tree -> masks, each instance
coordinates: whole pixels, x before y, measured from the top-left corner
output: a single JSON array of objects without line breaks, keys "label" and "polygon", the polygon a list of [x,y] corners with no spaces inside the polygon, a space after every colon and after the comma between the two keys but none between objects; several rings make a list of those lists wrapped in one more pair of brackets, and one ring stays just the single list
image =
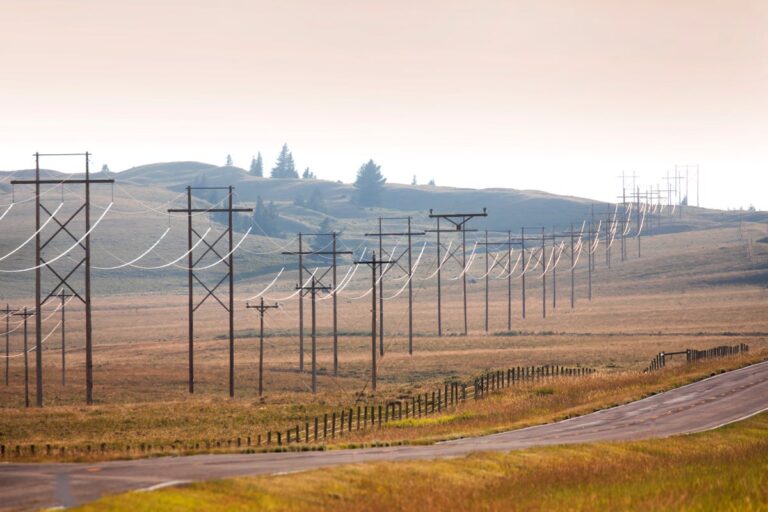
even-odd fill
[{"label": "tree", "polygon": [[296,170],[292,154],[289,150],[287,144],[284,144],[278,157],[275,167],[272,168],[271,175],[272,178],[299,178],[298,174]]},{"label": "tree", "polygon": [[102,168],[101,169],[101,173],[108,174],[110,173],[110,170],[107,164],[103,164]]},{"label": "tree", "polygon": [[277,210],[273,202],[271,202],[266,206],[261,196],[257,196],[256,206],[252,215],[252,222],[256,228],[256,232],[268,236],[275,236],[279,235],[279,220]]},{"label": "tree", "polygon": [[354,186],[357,190],[357,203],[363,206],[373,206],[379,204],[381,193],[384,187],[386,180],[380,172],[381,166],[377,165],[372,159],[359,168]]},{"label": "tree", "polygon": [[413,186],[417,185],[417,179],[415,174],[414,173],[411,184]]},{"label": "tree", "polygon": [[430,179],[428,183],[429,186],[436,186],[436,184],[434,178],[432,179]]},{"label": "tree", "polygon": [[316,175],[309,170],[309,167],[306,167],[302,175],[302,179],[316,179]]},{"label": "tree", "polygon": [[310,244],[311,251],[318,251],[331,250],[330,244],[332,243],[332,236],[333,224],[330,217],[326,216],[321,223],[315,232],[316,236],[312,237]]},{"label": "tree", "polygon": [[229,167],[233,166],[234,165],[233,162],[231,155],[228,154],[226,160],[226,166]]},{"label": "tree", "polygon": [[261,154],[259,152],[257,157],[253,158],[251,163],[250,170],[250,174],[257,177],[263,177],[263,162]]},{"label": "tree", "polygon": [[312,191],[309,199],[306,203],[306,206],[310,209],[317,211],[324,212],[326,211],[323,195],[319,187],[315,186]]}]

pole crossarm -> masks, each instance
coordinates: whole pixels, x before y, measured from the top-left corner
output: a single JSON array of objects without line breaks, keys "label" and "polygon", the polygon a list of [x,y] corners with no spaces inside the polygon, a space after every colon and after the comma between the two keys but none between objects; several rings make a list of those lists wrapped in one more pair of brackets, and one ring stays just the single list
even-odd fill
[{"label": "pole crossarm", "polygon": [[233,212],[248,213],[253,212],[253,208],[232,208],[231,210],[226,208],[192,208],[188,209],[178,208],[166,210],[170,213],[226,213]]},{"label": "pole crossarm", "polygon": [[[45,179],[35,180],[31,179],[23,180],[10,180],[12,185],[18,184],[19,185],[34,185],[41,184],[60,185],[83,184],[110,184],[116,181],[113,179],[92,179]],[[44,154],[39,156],[45,156]]]}]

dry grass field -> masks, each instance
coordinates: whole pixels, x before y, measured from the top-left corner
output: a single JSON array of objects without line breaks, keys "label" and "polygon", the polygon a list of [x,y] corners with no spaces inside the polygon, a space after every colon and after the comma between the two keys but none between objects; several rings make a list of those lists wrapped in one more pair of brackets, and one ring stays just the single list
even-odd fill
[{"label": "dry grass field", "polygon": [[502,454],[479,453],[451,460],[360,464],[280,476],[245,478],[200,483],[148,493],[128,493],[103,499],[77,509],[82,511],[219,510],[319,510],[348,511],[365,509],[374,511],[419,509],[424,511],[469,510],[685,510],[765,510],[768,497],[766,478],[768,471],[768,415],[764,414],[709,432],[657,440],[536,448]]},{"label": "dry grass field", "polygon": [[[47,341],[43,352],[46,406],[43,410],[23,408],[23,359],[10,359],[10,386],[0,385],[0,443],[58,443],[143,442],[170,443],[175,440],[208,439],[283,428],[297,420],[338,407],[430,390],[448,378],[466,379],[488,369],[537,364],[582,365],[601,369],[600,376],[581,384],[568,384],[538,411],[525,391],[498,405],[489,400],[480,408],[499,407],[499,415],[464,424],[472,431],[514,426],[531,421],[550,421],[574,407],[581,411],[630,399],[674,383],[643,378],[637,374],[657,352],[747,343],[756,355],[768,348],[768,303],[766,251],[756,244],[749,259],[745,239],[735,227],[644,237],[642,258],[638,260],[629,241],[629,260],[620,264],[617,248],[609,271],[599,250],[593,282],[593,301],[587,301],[585,259],[576,270],[576,308],[570,309],[568,272],[558,272],[558,304],[552,310],[552,275],[548,276],[547,319],[541,319],[540,279],[528,278],[528,318],[520,318],[520,280],[513,281],[513,331],[506,330],[506,280],[492,280],[489,333],[484,332],[484,282],[471,280],[469,302],[470,334],[463,337],[460,281],[446,281],[444,293],[445,337],[437,338],[434,281],[415,283],[414,355],[407,355],[407,296],[385,303],[385,355],[378,365],[379,389],[375,398],[370,392],[370,297],[350,301],[367,290],[364,268],[339,301],[339,374],[333,377],[330,329],[330,299],[318,302],[318,395],[309,393],[310,374],[298,372],[297,305],[294,299],[268,317],[265,347],[265,397],[258,399],[258,341],[254,336],[256,312],[244,308],[244,298],[259,291],[272,277],[239,285],[236,316],[236,398],[228,399],[226,315],[209,303],[199,311],[196,324],[196,394],[186,393],[187,356],[185,296],[163,294],[98,296],[95,302],[95,406],[84,406],[82,327],[75,304],[68,308],[68,383],[61,386],[58,332]],[[430,431],[386,434],[393,439],[448,435],[454,424]],[[291,294],[296,276],[286,276],[268,296]],[[306,311],[305,365],[309,368],[309,307]],[[753,223],[744,230],[756,238],[765,228]],[[18,331],[12,338],[12,354],[20,350]],[[34,398],[34,365],[30,357],[31,392]],[[385,295],[397,290],[399,283],[386,283]],[[479,261],[469,274],[481,275],[483,263]],[[56,325],[56,314],[45,323],[46,332]],[[455,266],[445,274],[457,275]]]}]

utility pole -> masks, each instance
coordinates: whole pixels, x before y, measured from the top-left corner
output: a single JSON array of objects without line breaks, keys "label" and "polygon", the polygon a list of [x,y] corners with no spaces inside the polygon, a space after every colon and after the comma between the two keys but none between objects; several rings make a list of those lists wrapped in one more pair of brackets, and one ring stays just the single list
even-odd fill
[{"label": "utility pole", "polygon": [[[326,287],[332,290],[333,308],[333,368],[334,376],[338,375],[338,344],[337,299],[337,257],[341,255],[353,255],[352,251],[337,251],[337,233],[299,233],[299,251],[283,251],[282,255],[298,256],[299,266],[299,282],[296,289],[304,288],[303,272],[311,273],[305,265],[304,256],[331,256],[332,262],[330,266],[326,267],[320,276],[313,275],[313,279],[319,283],[330,273],[332,281],[331,287]],[[331,238],[331,250],[303,250],[303,239],[308,236]],[[304,372],[304,332],[303,297],[303,291],[299,296],[300,348],[299,371]]]},{"label": "utility pole", "polygon": [[[481,213],[443,213],[435,214],[431,208],[429,214],[429,218],[434,218],[438,219],[438,247],[439,245],[439,219],[443,219],[452,224],[455,229],[451,230],[444,230],[447,232],[459,232],[462,236],[462,245],[461,243],[462,257],[461,265],[462,271],[463,299],[464,335],[468,335],[467,299],[466,258],[466,235],[467,231],[477,231],[467,229],[466,224],[475,217],[487,217],[487,212],[485,207]],[[438,280],[438,293],[440,293],[440,283]],[[439,324],[439,334],[443,330]],[[455,259],[455,250],[451,255]]]},{"label": "utility pole", "polygon": [[[85,306],[86,403],[90,405],[93,401],[92,316],[91,297],[91,258],[90,233],[91,229],[90,214],[91,209],[90,188],[91,184],[114,184],[114,179],[90,179],[90,152],[83,153],[71,153],[49,154],[35,153],[35,180],[12,180],[11,185],[35,185],[35,311],[40,312],[46,301],[55,295],[56,291],[60,286],[68,288]],[[65,185],[69,186],[79,184],[84,185],[84,201],[75,212],[63,222],[54,216],[41,202],[41,185]],[[60,273],[47,264],[41,253],[62,231],[71,237],[84,252],[83,259],[74,263],[74,267],[67,273]],[[85,179],[40,179],[40,157],[60,157],[84,157]],[[42,344],[42,318],[38,314],[35,319],[36,375],[36,406],[43,407]],[[42,210],[58,224],[59,228],[43,243],[40,231]],[[47,268],[58,280],[52,291],[42,298],[42,289],[41,272],[43,267]],[[68,280],[80,266],[84,266],[84,277],[83,294],[78,293]],[[72,233],[70,224],[82,211],[84,219],[84,236],[80,239]]]},{"label": "utility pole", "polygon": [[553,237],[552,241],[553,245],[553,256],[552,279],[552,307],[553,311],[556,309],[557,303],[556,269],[557,265],[557,261],[555,255],[556,249],[557,251],[555,229],[553,226]]},{"label": "utility pole", "polygon": [[575,236],[574,227],[571,223],[570,236],[570,261],[571,267],[570,271],[571,283],[570,289],[571,293],[570,302],[571,309],[574,309],[575,305],[575,240]]},{"label": "utility pole", "polygon": [[[24,362],[24,385],[25,407],[30,407],[29,384],[29,368],[28,355],[29,351],[28,346],[28,318],[37,314],[33,311],[29,311],[25,306],[21,312],[13,313],[16,316],[23,316],[23,340]],[[38,348],[37,353],[41,352]]]},{"label": "utility pole", "polygon": [[525,236],[525,228],[521,226],[521,246],[522,270],[521,277],[522,281],[521,285],[522,295],[522,318],[525,319],[526,317],[526,269]]},{"label": "utility pole", "polygon": [[377,260],[375,249],[372,253],[372,260],[364,260],[356,261],[355,264],[367,264],[371,269],[372,296],[371,309],[371,381],[373,393],[377,387],[377,349],[376,345],[377,339],[377,281],[376,277],[377,273],[377,267],[387,262]]},{"label": "utility pole", "polygon": [[[233,207],[234,187],[195,187],[187,186],[187,207],[180,209],[168,209],[168,213],[186,213],[188,221],[188,269],[188,378],[188,393],[194,393],[194,312],[211,297],[228,313],[229,327],[228,333],[229,341],[229,396],[234,398],[235,390],[234,353],[234,284],[233,231],[233,214],[238,212],[252,214],[253,208]],[[227,228],[211,243],[207,242],[192,226],[192,213],[227,213]],[[226,273],[214,286],[209,286],[195,271],[198,265],[208,254],[212,254],[220,260],[226,266]],[[227,208],[192,208],[192,190],[222,190],[227,192]],[[192,243],[193,234],[199,239],[198,243],[202,243],[207,247],[201,255],[193,260],[193,253],[194,247]],[[196,305],[194,302],[194,280],[208,293]],[[225,304],[216,293],[217,289],[228,280],[228,300]],[[223,255],[217,249],[217,245],[226,235],[228,252]]]},{"label": "utility pole", "polygon": [[545,229],[543,226],[541,229],[542,255],[541,257],[542,271],[542,318],[546,318],[546,274],[547,270],[545,238]]},{"label": "utility pole", "polygon": [[9,384],[9,371],[10,353],[9,355],[10,347],[10,318],[12,314],[17,312],[21,310],[10,308],[9,304],[6,304],[5,308],[0,311],[5,314],[5,360],[5,385],[8,386]]},{"label": "utility pole", "polygon": [[307,292],[310,294],[311,302],[311,369],[312,378],[311,383],[312,393],[315,394],[317,390],[317,376],[316,337],[316,301],[317,293],[321,291],[329,291],[333,289],[331,287],[319,285],[317,279],[313,276],[311,280],[311,285],[309,286],[298,285],[297,288],[302,295]]},{"label": "utility pole", "polygon": [[638,258],[642,257],[641,256],[641,234],[642,224],[640,206],[641,208],[639,186],[636,190],[636,196],[637,218],[637,244]]},{"label": "utility pole", "polygon": [[62,288],[58,295],[60,299],[61,319],[61,352],[62,374],[62,386],[66,386],[66,362],[65,358],[66,350],[65,327],[65,319],[66,299],[74,296],[70,294],[67,294],[65,289]]},{"label": "utility pole", "polygon": [[[379,350],[380,356],[384,356],[384,308],[383,287],[384,275],[392,266],[396,265],[408,275],[409,309],[408,315],[409,319],[409,355],[413,354],[413,301],[412,278],[413,271],[412,260],[412,236],[425,236],[425,231],[416,232],[412,230],[412,217],[378,217],[378,231],[374,233],[365,233],[366,237],[378,237],[379,259],[383,261],[385,253],[382,240],[386,237],[406,237],[408,243],[406,249],[398,255],[390,253],[389,257],[390,261],[384,262],[388,264],[389,268],[385,270],[383,265],[379,266],[379,277],[378,281],[379,297]],[[407,220],[407,232],[383,232],[383,220],[394,221]],[[401,259],[407,255],[408,267],[404,268],[400,263]]]},{"label": "utility pole", "polygon": [[591,303],[592,297],[592,279],[593,259],[592,250],[593,242],[592,242],[594,230],[593,223],[591,219],[589,223],[588,248],[588,299]]},{"label": "utility pole", "polygon": [[485,266],[486,270],[485,281],[485,331],[489,333],[489,272],[488,251],[491,246],[498,247],[506,247],[509,272],[507,276],[507,330],[511,331],[512,319],[512,250],[514,245],[519,245],[521,241],[513,240],[510,230],[506,232],[507,236],[504,241],[488,241],[488,230],[485,230],[485,242],[479,242],[477,246],[483,246],[486,252],[486,258]]},{"label": "utility pole", "polygon": [[270,309],[275,309],[279,307],[278,302],[273,305],[268,305],[264,303],[264,298],[261,296],[259,304],[253,305],[246,303],[246,309],[258,309],[260,319],[259,342],[259,376],[258,391],[259,397],[263,397],[263,370],[264,348],[264,314]]},{"label": "utility pole", "polygon": [[[299,371],[303,373],[304,371],[304,298],[302,292],[299,295]],[[298,233],[299,251],[298,255],[299,263],[299,286],[304,285],[303,273],[304,269],[303,258],[303,244],[302,233]]]}]

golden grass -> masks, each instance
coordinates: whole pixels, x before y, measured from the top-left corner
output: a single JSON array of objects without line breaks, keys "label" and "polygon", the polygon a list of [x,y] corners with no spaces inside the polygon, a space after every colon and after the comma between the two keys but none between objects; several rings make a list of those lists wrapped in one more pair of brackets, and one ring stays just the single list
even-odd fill
[{"label": "golden grass", "polygon": [[[297,372],[296,303],[269,316],[265,354],[265,398],[257,399],[258,341],[252,336],[256,318],[251,311],[237,311],[236,369],[236,399],[227,398],[227,343],[219,337],[226,332],[225,316],[206,306],[198,312],[196,347],[196,395],[186,393],[187,361],[185,297],[168,294],[99,296],[95,303],[95,406],[84,407],[82,328],[74,302],[68,317],[68,386],[59,383],[60,355],[57,335],[50,339],[43,352],[46,408],[24,410],[21,358],[11,359],[11,386],[0,385],[0,443],[51,443],[64,445],[141,443],[170,444],[177,440],[231,439],[285,428],[325,411],[433,390],[448,378],[465,378],[492,369],[528,365],[585,365],[603,370],[599,376],[578,383],[553,385],[554,393],[529,396],[530,390],[508,394],[496,405],[495,398],[478,405],[490,411],[443,426],[435,425],[401,429],[425,437],[516,426],[527,421],[545,421],[574,406],[594,403],[595,407],[640,396],[668,384],[635,374],[658,352],[747,342],[755,354],[768,347],[768,289],[728,280],[750,276],[754,270],[734,229],[710,230],[644,239],[645,256],[605,270],[600,259],[595,277],[595,299],[589,304],[584,298],[584,268],[577,273],[578,308],[569,309],[567,278],[560,272],[558,309],[541,320],[538,282],[529,279],[529,316],[523,321],[519,314],[519,283],[515,283],[513,332],[506,331],[505,282],[492,282],[490,334],[483,333],[482,283],[470,284],[470,336],[455,336],[461,324],[459,285],[446,285],[444,314],[448,336],[435,337],[434,286],[416,286],[414,355],[407,355],[405,303],[401,300],[386,303],[386,353],[378,365],[379,387],[375,397],[369,390],[370,343],[368,301],[340,301],[339,376],[332,376],[329,301],[319,303],[318,395],[309,394],[310,374]],[[13,334],[11,352],[19,351],[20,338]],[[379,433],[400,441],[391,428]],[[358,440],[367,442],[376,436],[368,432]],[[307,335],[305,363],[309,365],[309,339]],[[717,247],[702,256],[702,247]],[[34,398],[34,366],[30,368]],[[53,317],[44,329],[55,326]],[[498,416],[489,410],[499,405]],[[260,289],[255,285],[242,293]]]},{"label": "golden grass", "polygon": [[360,464],[280,476],[246,478],[200,483],[148,493],[128,493],[103,499],[77,509],[83,511],[216,510],[318,510],[341,511],[364,510],[379,511],[419,509],[425,511],[474,510],[639,510],[767,510],[768,499],[768,413],[706,433],[645,441],[536,448],[502,454],[481,453],[451,460]]},{"label": "golden grass", "polygon": [[[0,427],[8,452],[8,460],[55,460],[86,461],[204,452],[237,452],[256,449],[257,436],[272,431],[284,430],[330,410],[320,405],[262,405],[238,401],[196,401],[176,403],[85,407],[63,407],[55,411],[33,409],[27,414],[0,417]],[[473,435],[480,435],[554,421],[635,400],[768,357],[768,351],[757,354],[669,367],[654,373],[628,372],[606,372],[579,378],[560,378],[508,388],[478,401],[469,400],[455,408],[447,408],[443,413],[391,422],[383,426],[340,435],[327,444],[328,448],[381,444],[424,443]],[[53,444],[51,456],[43,450],[46,444]],[[20,456],[15,455],[15,445],[23,445]],[[33,443],[38,448],[34,454],[28,449]],[[108,451],[101,452],[102,442]]]}]

